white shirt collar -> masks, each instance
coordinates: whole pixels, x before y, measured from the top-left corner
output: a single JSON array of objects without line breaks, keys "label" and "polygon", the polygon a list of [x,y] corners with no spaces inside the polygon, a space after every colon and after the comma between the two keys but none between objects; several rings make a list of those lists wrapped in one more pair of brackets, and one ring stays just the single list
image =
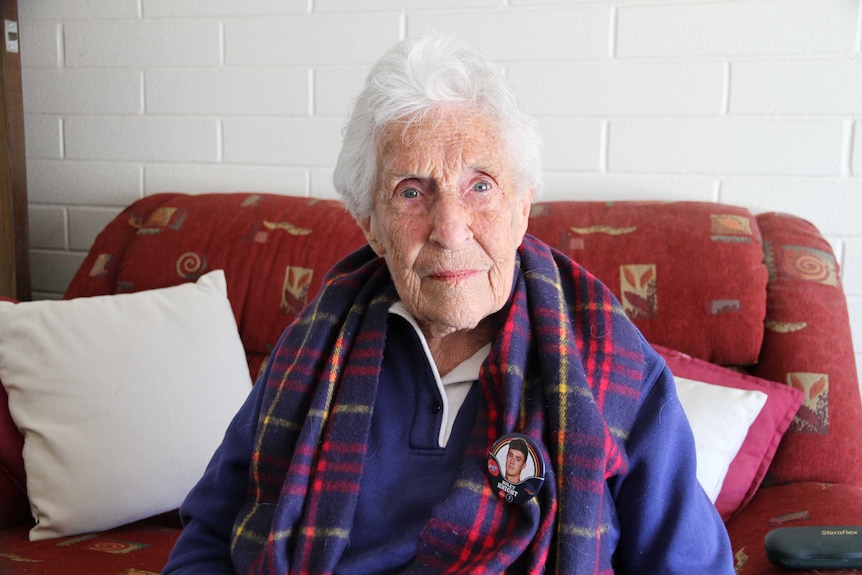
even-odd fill
[{"label": "white shirt collar", "polygon": [[478,379],[481,366],[489,354],[491,347],[490,342],[484,346],[441,378],[428,346],[427,341],[418,323],[402,303],[398,301],[390,307],[389,312],[400,316],[407,320],[416,332],[434,376],[443,404],[443,415],[439,438],[440,447],[445,447],[451,432],[456,417],[474,381]]}]

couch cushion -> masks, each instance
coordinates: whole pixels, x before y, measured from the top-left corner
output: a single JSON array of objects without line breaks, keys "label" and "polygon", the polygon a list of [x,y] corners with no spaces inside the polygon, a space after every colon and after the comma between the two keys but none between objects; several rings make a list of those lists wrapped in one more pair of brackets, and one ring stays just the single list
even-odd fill
[{"label": "couch cushion", "polygon": [[[820,483],[798,483],[787,485],[760,489],[748,508],[727,525],[734,555],[737,575],[781,575],[789,572],[772,565],[767,559],[763,539],[771,529],[797,526],[862,525],[862,489],[856,486]],[[835,570],[823,571],[817,570],[803,573],[828,573],[832,575],[859,574],[860,570]]]},{"label": "couch cushion", "polygon": [[804,399],[796,418],[784,438],[771,467],[769,482],[779,484],[801,481],[816,481],[854,484],[862,487],[862,410],[847,308],[840,280],[838,265],[830,246],[813,225],[795,216],[773,213],[758,216],[763,236],[769,271],[767,318],[761,360],[752,372],[757,376],[785,383],[804,392]]},{"label": "couch cushion", "polygon": [[177,507],[205,469],[229,422],[252,387],[228,298],[223,272],[216,270],[201,277],[196,283],[137,293],[59,301],[0,303],[0,368],[14,420],[25,436],[23,455],[27,473],[27,492],[37,523],[31,532],[32,540],[110,528]]},{"label": "couch cushion", "polygon": [[629,316],[650,341],[722,365],[747,365],[757,362],[763,335],[763,320],[765,315],[767,271],[764,264],[760,233],[755,218],[746,209],[718,204],[693,202],[650,203],[644,202],[550,202],[534,204],[528,231],[572,257],[606,284],[620,300]]},{"label": "couch cushion", "polygon": [[230,289],[229,295],[253,377],[257,375],[260,365],[292,318],[319,289],[324,275],[338,260],[366,242],[362,233],[340,202],[297,197],[242,193],[190,195],[166,193],[147,197],[130,206],[102,231],[67,290],[66,298],[100,294],[137,291],[192,281],[208,270],[224,269]]}]

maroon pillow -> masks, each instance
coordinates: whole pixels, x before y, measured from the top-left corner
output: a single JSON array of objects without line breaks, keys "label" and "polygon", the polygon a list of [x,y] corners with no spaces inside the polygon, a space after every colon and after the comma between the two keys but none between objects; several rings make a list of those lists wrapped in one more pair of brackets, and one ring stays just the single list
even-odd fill
[{"label": "maroon pillow", "polygon": [[[29,506],[26,493],[26,481],[24,463],[22,454],[24,438],[13,422],[8,406],[8,396],[0,380],[0,529],[23,524],[30,520]],[[0,295],[0,301],[15,301]]]},{"label": "maroon pillow", "polygon": [[723,519],[727,521],[739,511],[745,508],[754,496],[766,475],[783,435],[793,420],[802,400],[802,394],[796,389],[718,366],[654,344],[655,349],[663,356],[672,373],[676,376],[721,386],[739,389],[762,391],[767,394],[766,403],[749,429],[741,449],[731,463],[715,505]]}]

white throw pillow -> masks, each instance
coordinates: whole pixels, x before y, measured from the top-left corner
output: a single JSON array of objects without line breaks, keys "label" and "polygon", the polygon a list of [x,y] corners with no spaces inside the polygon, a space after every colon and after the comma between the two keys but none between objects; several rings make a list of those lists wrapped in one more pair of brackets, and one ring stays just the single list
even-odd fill
[{"label": "white throw pillow", "polygon": [[768,395],[760,391],[730,388],[675,376],[677,393],[694,435],[697,460],[696,474],[699,482],[714,504],[719,494],[730,465],[742,446],[749,429],[766,403]]},{"label": "white throw pillow", "polygon": [[230,421],[250,391],[251,380],[227,293],[224,271],[216,269],[192,283],[141,292],[58,301],[13,303],[0,302],[0,377],[8,393],[10,413],[25,438],[23,455],[27,477],[27,491],[36,524],[30,533],[31,541],[107,529],[177,508],[203,472]]}]

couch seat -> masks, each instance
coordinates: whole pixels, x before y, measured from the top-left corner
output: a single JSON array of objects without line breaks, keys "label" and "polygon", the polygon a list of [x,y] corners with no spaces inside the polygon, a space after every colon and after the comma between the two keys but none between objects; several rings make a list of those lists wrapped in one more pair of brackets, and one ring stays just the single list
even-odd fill
[{"label": "couch seat", "polygon": [[[737,575],[779,575],[789,573],[769,563],[765,555],[764,538],[769,531],[783,527],[841,525],[845,526],[862,525],[862,488],[850,485],[808,482],[761,488],[745,511],[727,524],[732,543]],[[821,571],[830,575],[841,575],[860,574],[862,569]],[[822,573],[818,570],[804,573]]]},{"label": "couch seat", "polygon": [[145,521],[103,532],[34,542],[28,540],[29,526],[0,531],[0,573],[7,575],[26,575],[48,573],[61,573],[68,575],[139,575],[158,574],[164,565],[180,531],[176,528],[163,526]]}]

